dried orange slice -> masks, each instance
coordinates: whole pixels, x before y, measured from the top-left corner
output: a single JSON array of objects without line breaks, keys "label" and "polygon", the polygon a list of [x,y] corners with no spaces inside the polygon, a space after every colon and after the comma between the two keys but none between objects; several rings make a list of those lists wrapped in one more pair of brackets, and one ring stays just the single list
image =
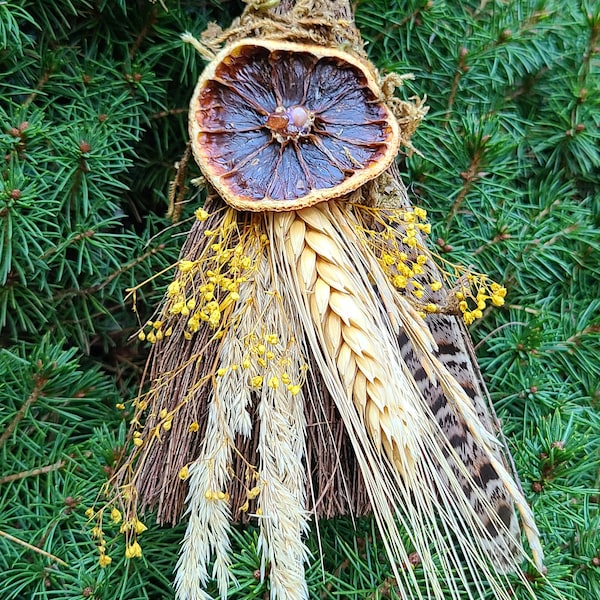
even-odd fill
[{"label": "dried orange slice", "polygon": [[397,155],[399,140],[398,124],[388,107],[380,100],[381,94],[375,78],[368,64],[345,52],[304,44],[246,39],[226,47],[204,70],[195,89],[190,106],[190,131],[193,153],[204,175],[228,203],[237,209],[255,211],[278,211],[298,209],[351,192],[386,169]]}]

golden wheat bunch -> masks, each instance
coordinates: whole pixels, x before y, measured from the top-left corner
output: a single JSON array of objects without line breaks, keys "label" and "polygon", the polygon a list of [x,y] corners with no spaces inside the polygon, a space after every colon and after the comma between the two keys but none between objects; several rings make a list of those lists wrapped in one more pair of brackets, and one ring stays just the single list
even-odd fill
[{"label": "golden wheat bunch", "polygon": [[[406,598],[422,596],[410,583],[412,572],[405,569],[411,550],[419,553],[431,585],[431,597],[443,599],[442,582],[451,590],[452,597],[458,597],[469,576],[477,572],[473,584],[480,589],[484,581],[491,583],[498,598],[510,598],[510,586],[503,573],[517,570],[523,556],[512,506],[516,504],[521,514],[539,565],[542,555],[531,512],[500,457],[498,442],[479,420],[471,401],[436,355],[438,349],[423,317],[393,286],[362,237],[351,205],[331,202],[290,213],[273,215],[270,225],[280,269],[297,283],[295,300],[310,348],[352,439],[369,495],[390,555],[400,567],[395,572],[404,583],[401,594]],[[481,460],[470,470],[438,423],[413,374],[415,369],[404,360],[402,339],[409,341],[429,381],[437,385],[447,400],[449,409],[463,426],[461,435],[479,450]],[[399,519],[409,532],[412,548],[404,548],[393,518]]]}]

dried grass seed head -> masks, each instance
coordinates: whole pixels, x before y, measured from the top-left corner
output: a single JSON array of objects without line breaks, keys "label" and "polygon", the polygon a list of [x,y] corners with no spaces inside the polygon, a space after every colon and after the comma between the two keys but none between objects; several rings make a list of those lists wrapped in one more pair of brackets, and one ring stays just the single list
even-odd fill
[{"label": "dried grass seed head", "polygon": [[346,194],[379,175],[390,165],[398,151],[400,134],[397,121],[385,103],[374,72],[368,63],[347,52],[308,44],[246,39],[226,46],[206,68],[198,82],[190,104],[190,134],[194,156],[205,176],[230,205],[240,210],[294,210]]}]

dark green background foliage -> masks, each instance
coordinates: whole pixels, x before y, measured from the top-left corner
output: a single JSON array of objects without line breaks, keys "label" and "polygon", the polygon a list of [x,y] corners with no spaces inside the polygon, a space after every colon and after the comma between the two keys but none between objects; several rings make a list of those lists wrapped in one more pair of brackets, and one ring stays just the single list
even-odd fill
[{"label": "dark green background foliage", "polygon": [[[170,582],[182,530],[151,527],[142,537],[144,558],[126,563],[121,539],[108,540],[113,565],[101,570],[84,512],[92,504],[123,443],[128,413],[114,406],[134,397],[147,349],[129,340],[138,322],[124,291],[174,262],[201,196],[191,192],[180,223],[174,226],[166,216],[168,183],[186,144],[186,106],[203,61],[178,36],[186,30],[198,35],[211,19],[226,26],[242,7],[237,3],[165,0],[168,10],[146,1],[7,0],[0,4],[0,533],[12,535],[66,561],[66,567],[5,537],[0,537],[1,599],[53,598],[171,598]],[[600,202],[600,4],[591,0],[467,1],[375,0],[358,3],[357,18],[374,61],[384,70],[416,75],[400,94],[427,96],[431,111],[413,140],[422,153],[400,161],[414,201],[429,210],[433,226],[432,243],[446,259],[475,266],[508,286],[507,306],[492,311],[472,329],[483,369],[541,530],[551,582],[569,598],[600,599],[600,519],[598,511],[600,432],[599,254]],[[316,557],[308,573],[314,598],[386,598],[394,595],[389,569],[369,520],[358,522],[321,523],[324,574],[319,562],[316,534],[309,540]],[[231,598],[264,598],[265,587],[257,581],[256,533],[250,529],[237,534],[235,568],[241,587]],[[137,304],[141,321],[149,318],[169,279],[168,273],[142,289]],[[539,598],[556,598],[555,593],[539,582]]]}]

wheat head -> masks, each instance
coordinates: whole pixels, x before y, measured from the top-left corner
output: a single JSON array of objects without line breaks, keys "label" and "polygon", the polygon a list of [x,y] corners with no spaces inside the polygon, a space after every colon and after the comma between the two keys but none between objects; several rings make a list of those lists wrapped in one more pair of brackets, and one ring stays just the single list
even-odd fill
[{"label": "wheat head", "polygon": [[[490,585],[499,599],[511,597],[503,566],[509,564],[508,570],[516,570],[523,555],[520,543],[495,513],[493,505],[477,484],[441,429],[402,356],[399,339],[407,335],[421,359],[421,365],[431,381],[452,397],[485,453],[494,453],[496,440],[477,420],[463,391],[436,356],[435,342],[423,318],[403,296],[394,292],[376,260],[361,239],[351,206],[330,202],[291,213],[272,216],[273,253],[280,256],[280,269],[298,284],[297,310],[322,377],[347,427],[397,579],[404,582],[400,592],[403,598],[423,597],[412,585],[412,569],[396,569],[394,562],[406,566],[411,545],[418,552],[428,576],[431,598],[459,598],[471,574],[476,573],[475,587],[482,590]],[[522,510],[524,501],[500,462],[493,461],[511,497]],[[408,545],[401,540],[394,519],[400,521],[410,539]],[[486,531],[481,512],[500,533],[497,537]],[[462,484],[466,481],[476,498],[477,509]],[[444,597],[442,582],[452,591]],[[456,552],[457,540],[462,554]]]}]

